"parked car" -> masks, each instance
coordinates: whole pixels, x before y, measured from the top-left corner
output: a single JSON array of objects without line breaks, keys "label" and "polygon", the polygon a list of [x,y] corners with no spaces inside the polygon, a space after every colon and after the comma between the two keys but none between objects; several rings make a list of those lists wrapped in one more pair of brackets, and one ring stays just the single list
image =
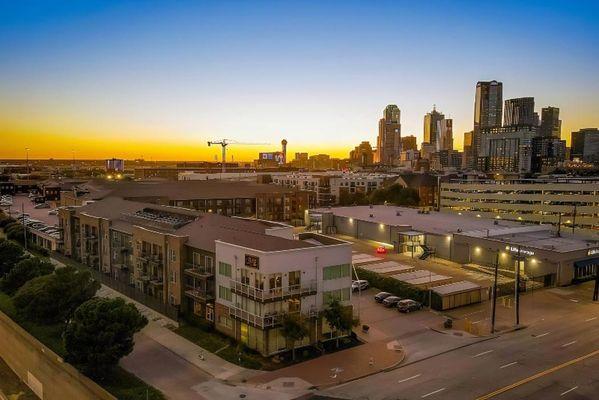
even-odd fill
[{"label": "parked car", "polygon": [[378,303],[382,303],[383,300],[393,294],[386,292],[379,292],[374,296],[374,300]]},{"label": "parked car", "polygon": [[422,308],[422,304],[414,300],[410,299],[406,299],[399,301],[397,304],[397,308],[399,312],[408,313],[414,311],[420,310]]},{"label": "parked car", "polygon": [[36,205],[35,204],[34,209],[41,209],[50,208],[50,205],[47,203],[41,203]]},{"label": "parked car", "polygon": [[48,215],[57,215],[58,213],[58,209],[53,209],[49,211],[48,210]]},{"label": "parked car", "polygon": [[387,296],[382,302],[382,304],[386,307],[395,307],[400,300],[401,302],[401,298],[397,296]]},{"label": "parked car", "polygon": [[352,291],[357,291],[366,290],[369,286],[369,282],[366,280],[356,280],[352,281]]}]

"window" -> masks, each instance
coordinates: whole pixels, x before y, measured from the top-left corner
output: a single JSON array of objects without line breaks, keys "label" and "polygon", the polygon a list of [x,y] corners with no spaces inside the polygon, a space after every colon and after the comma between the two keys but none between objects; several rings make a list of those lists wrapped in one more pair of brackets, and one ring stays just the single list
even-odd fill
[{"label": "window", "polygon": [[340,301],[345,301],[350,300],[350,288],[348,287],[349,288],[344,288],[336,290],[328,291],[323,292],[323,302],[324,304],[328,304],[331,300],[336,299]]},{"label": "window", "polygon": [[231,265],[227,263],[221,262],[219,262],[219,274],[230,278],[231,276]]},{"label": "window", "polygon": [[176,260],[176,253],[174,249],[170,249],[170,258],[171,262],[175,262]]},{"label": "window", "polygon": [[220,315],[218,319],[218,324],[229,329],[233,328],[232,327],[232,323],[231,318],[228,317],[224,315]]},{"label": "window", "polygon": [[338,265],[330,266],[323,268],[323,280],[328,280],[341,278],[345,277],[349,277],[351,274],[351,269],[349,264],[342,264]]},{"label": "window", "polygon": [[219,298],[224,300],[231,301],[232,301],[232,296],[231,289],[227,287],[223,286],[219,286]]}]

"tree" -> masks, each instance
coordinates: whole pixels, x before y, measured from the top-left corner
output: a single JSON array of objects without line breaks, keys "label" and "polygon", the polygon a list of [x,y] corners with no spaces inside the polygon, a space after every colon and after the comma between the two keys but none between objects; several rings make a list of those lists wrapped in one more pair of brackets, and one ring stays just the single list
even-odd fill
[{"label": "tree", "polygon": [[12,295],[27,282],[32,279],[41,276],[51,274],[54,270],[54,264],[37,257],[20,260],[4,277],[0,282],[0,288],[8,294]]},{"label": "tree", "polygon": [[23,248],[19,245],[9,240],[0,240],[0,276],[3,276],[10,271],[23,256],[24,252]]},{"label": "tree", "polygon": [[[326,319],[328,324],[332,331],[337,332],[348,332],[353,326],[357,326],[359,322],[357,319],[354,319],[351,311],[351,307],[344,307],[338,299],[334,298],[328,303],[328,307],[323,312],[323,314]],[[339,347],[339,335],[336,336],[336,347]]]},{"label": "tree", "polygon": [[92,298],[100,287],[100,283],[93,279],[89,271],[79,271],[73,267],[58,268],[53,274],[42,276],[32,279],[23,285],[15,294],[14,301],[15,306],[22,315],[33,321],[47,323],[53,323],[61,321],[67,321],[79,305]]},{"label": "tree", "polygon": [[64,333],[64,341],[66,352],[66,360],[76,366],[84,373],[89,376],[102,379],[115,366],[122,357],[130,353],[134,347],[133,335],[144,327],[148,322],[132,303],[127,303],[121,298],[108,299],[104,298],[93,298],[80,305],[76,310]]},{"label": "tree", "polygon": [[284,314],[282,320],[281,335],[291,342],[292,350],[292,358],[295,362],[295,348],[296,342],[303,340],[309,333],[309,329],[305,323],[298,314]]}]

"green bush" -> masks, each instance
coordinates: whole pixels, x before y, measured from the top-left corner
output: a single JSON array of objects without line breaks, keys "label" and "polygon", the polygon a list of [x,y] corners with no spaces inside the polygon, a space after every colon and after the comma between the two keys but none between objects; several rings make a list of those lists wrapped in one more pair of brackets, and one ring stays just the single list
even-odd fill
[{"label": "green bush", "polygon": [[16,222],[16,221],[13,217],[9,217],[3,214],[2,218],[1,216],[0,219],[0,228],[5,228],[6,226],[7,225]]},{"label": "green bush", "polygon": [[[390,277],[382,275],[369,271],[360,268],[356,268],[359,278],[362,279],[368,280],[371,286],[390,293],[399,297],[412,299],[420,302],[424,305],[428,305],[429,301],[429,290],[424,290]],[[441,298],[434,292],[432,292],[432,308],[439,310],[441,309]]]},{"label": "green bush", "polygon": [[39,276],[50,274],[54,271],[54,264],[36,257],[32,257],[19,261],[0,281],[0,286],[2,290],[9,294],[13,294],[28,281]]},{"label": "green bush", "polygon": [[0,276],[3,276],[9,272],[17,263],[24,255],[24,250],[20,245],[9,240],[2,240],[0,243]]},{"label": "green bush", "polygon": [[92,298],[100,287],[100,283],[93,279],[89,271],[80,271],[73,267],[67,267],[56,270],[53,274],[41,276],[33,279],[24,284],[16,293],[14,297],[14,303],[21,316],[34,322],[51,323],[66,321],[80,304]]}]

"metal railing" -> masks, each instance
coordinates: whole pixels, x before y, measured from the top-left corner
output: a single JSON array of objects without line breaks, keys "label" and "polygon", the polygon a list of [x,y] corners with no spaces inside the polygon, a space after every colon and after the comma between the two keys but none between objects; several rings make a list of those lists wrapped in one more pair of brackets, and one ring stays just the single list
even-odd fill
[{"label": "metal railing", "polygon": [[214,297],[213,293],[204,289],[196,288],[188,286],[187,285],[185,292],[184,292],[187,296],[203,301],[207,301],[213,299]]},{"label": "metal railing", "polygon": [[185,268],[184,272],[189,275],[201,278],[204,278],[214,276],[214,267],[203,266],[191,263],[185,263],[186,268]]},{"label": "metal railing", "polygon": [[257,315],[241,309],[237,307],[229,307],[229,313],[231,317],[245,322],[250,325],[257,327],[261,329],[270,328],[274,327],[280,324],[282,319],[282,314],[274,314],[262,316]]},{"label": "metal railing", "polygon": [[304,296],[316,294],[317,290],[317,282],[314,280],[296,285],[287,286],[287,287],[274,288],[267,290],[260,289],[235,280],[230,280],[230,289],[236,294],[251,298],[258,301],[273,301],[293,296]]}]

